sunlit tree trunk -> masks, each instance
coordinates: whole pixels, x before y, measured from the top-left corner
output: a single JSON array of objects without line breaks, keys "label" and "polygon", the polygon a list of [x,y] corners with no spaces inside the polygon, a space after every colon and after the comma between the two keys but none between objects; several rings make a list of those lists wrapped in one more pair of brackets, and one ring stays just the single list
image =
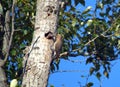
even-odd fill
[{"label": "sunlit tree trunk", "polygon": [[61,0],[37,0],[36,18],[35,23],[35,29],[33,35],[33,39],[31,45],[30,47],[29,45],[29,49],[24,58],[24,74],[23,78],[22,87],[46,87],[49,75],[51,61],[53,56],[53,52],[52,48],[54,43],[53,37],[49,37],[48,39],[49,34],[55,35],[56,33],[57,22],[59,9],[59,1]]}]

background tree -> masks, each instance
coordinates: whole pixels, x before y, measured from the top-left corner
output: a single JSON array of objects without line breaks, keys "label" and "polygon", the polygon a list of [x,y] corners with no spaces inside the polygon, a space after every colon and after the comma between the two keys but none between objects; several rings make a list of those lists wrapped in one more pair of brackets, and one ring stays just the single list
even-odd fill
[{"label": "background tree", "polygon": [[[117,0],[96,0],[96,4],[94,8],[89,7],[84,10],[77,10],[76,7],[80,2],[84,7],[85,5],[85,1],[83,0],[74,0],[75,5],[73,5],[71,1],[66,1],[64,7],[60,10],[59,15],[59,21],[58,28],[57,32],[61,34],[64,38],[62,53],[61,53],[60,57],[69,61],[69,57],[83,56],[83,57],[87,58],[86,63],[86,64],[90,63],[94,65],[90,68],[90,75],[95,74],[98,79],[100,80],[103,72],[107,78],[109,77],[109,73],[111,70],[111,61],[117,60],[119,55],[120,49],[119,51],[120,45],[120,32],[120,7],[120,2]],[[23,51],[27,45],[28,46],[31,44],[34,28],[35,9],[37,1],[33,0],[18,0],[16,3],[14,0],[10,0],[6,1],[5,0],[1,0],[0,3],[0,56],[0,60],[1,58],[0,66],[2,67],[0,71],[3,71],[3,79],[0,81],[6,81],[5,76],[7,76],[7,82],[9,83],[12,79],[17,78],[18,82],[19,81],[18,85],[21,85],[21,77],[23,77],[18,74],[21,72],[22,68],[22,61],[25,54],[24,55]],[[51,65],[51,72],[55,72],[59,68],[59,64],[60,60],[54,60]],[[90,87],[92,83],[87,82],[86,86]],[[101,71],[102,67],[104,68],[102,72]],[[3,70],[3,69],[5,70],[5,75]],[[3,87],[5,87],[6,82]],[[4,62],[2,61],[4,58]],[[4,64],[5,62],[6,62],[5,66]]]}]

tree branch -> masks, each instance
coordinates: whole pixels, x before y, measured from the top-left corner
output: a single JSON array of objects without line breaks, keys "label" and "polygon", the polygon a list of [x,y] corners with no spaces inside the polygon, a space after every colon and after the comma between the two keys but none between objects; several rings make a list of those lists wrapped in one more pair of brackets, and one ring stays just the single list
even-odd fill
[{"label": "tree branch", "polygon": [[75,63],[81,63],[86,61],[86,59],[84,60],[72,60],[68,59],[68,61]]},{"label": "tree branch", "polygon": [[87,72],[87,70],[58,70],[53,72],[53,73],[57,73],[70,72]]},{"label": "tree branch", "polygon": [[[60,57],[69,55],[71,52],[75,52],[83,49],[79,48],[77,49],[75,49],[69,52],[64,52],[60,54]],[[86,46],[95,40],[100,36],[98,34],[97,36],[85,44],[84,47]],[[72,55],[71,54],[71,56],[72,56]]]},{"label": "tree branch", "polygon": [[[88,45],[92,42],[96,40],[99,36],[107,37],[109,36],[105,36],[106,33],[112,29],[113,29],[113,28],[116,23],[117,19],[119,19],[120,18],[120,14],[116,19],[115,22],[114,20],[110,28],[103,32],[102,34],[98,35],[94,38],[85,44],[84,47]],[[69,56],[67,55],[72,56],[71,52],[75,52],[83,49],[79,48],[77,49],[75,49],[69,52],[64,52],[60,54],[60,57],[65,56]],[[78,56],[77,53],[76,55],[72,55],[74,56]],[[114,36],[112,35],[114,34],[110,35],[110,36]]]},{"label": "tree branch", "polygon": [[13,0],[12,9],[12,28],[10,38],[8,47],[7,52],[7,53],[4,60],[3,65],[0,66],[3,66],[5,64],[9,55],[10,48],[12,43],[14,32],[14,24],[15,12],[14,12],[16,0]]}]

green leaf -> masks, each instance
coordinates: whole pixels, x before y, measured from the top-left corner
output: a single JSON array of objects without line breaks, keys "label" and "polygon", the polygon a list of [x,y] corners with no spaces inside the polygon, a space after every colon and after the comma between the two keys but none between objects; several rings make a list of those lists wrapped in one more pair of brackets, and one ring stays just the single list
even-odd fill
[{"label": "green leaf", "polygon": [[87,87],[89,87],[93,86],[93,83],[91,82],[90,81],[87,85]]},{"label": "green leaf", "polygon": [[86,24],[88,25],[86,26],[90,26],[93,22],[93,20],[89,19]]},{"label": "green leaf", "polygon": [[116,28],[115,32],[115,36],[119,37],[120,35],[120,25],[117,25]]},{"label": "green leaf", "polygon": [[107,67],[109,72],[111,71],[111,67],[109,66]]},{"label": "green leaf", "polygon": [[91,11],[92,7],[90,6],[88,6],[83,12],[82,14],[86,14]]},{"label": "green leaf", "polygon": [[3,8],[0,2],[0,15],[3,15]]},{"label": "green leaf", "polygon": [[89,57],[86,61],[86,64],[91,63],[93,60],[94,59],[90,57],[90,59]]},{"label": "green leaf", "polygon": [[99,71],[98,73],[97,71],[96,76],[98,79],[99,81],[101,76],[100,72]]},{"label": "green leaf", "polygon": [[16,50],[14,49],[12,49],[11,54],[13,56],[17,55],[16,54]]},{"label": "green leaf", "polygon": [[91,67],[89,73],[90,71],[90,75],[92,75],[95,70],[95,68],[93,67]]},{"label": "green leaf", "polygon": [[95,71],[98,71],[100,69],[100,65],[97,63],[93,64],[95,65]]},{"label": "green leaf", "polygon": [[28,31],[26,30],[24,30],[24,35],[27,35]]},{"label": "green leaf", "polygon": [[26,45],[24,44],[20,44],[20,48],[23,49],[21,48],[25,48]]},{"label": "green leaf", "polygon": [[109,73],[105,70],[103,73],[108,79],[109,77]]},{"label": "green leaf", "polygon": [[102,2],[101,4],[100,1],[97,5],[98,8],[103,9],[104,6]]},{"label": "green leaf", "polygon": [[54,85],[50,85],[50,87],[54,87]]},{"label": "green leaf", "polygon": [[78,5],[79,3],[83,5],[84,7],[85,5],[85,0],[75,0],[75,5]]},{"label": "green leaf", "polygon": [[120,50],[120,40],[118,40],[118,47]]},{"label": "green leaf", "polygon": [[72,27],[76,27],[75,26],[77,22],[78,21],[74,19],[72,22]]}]

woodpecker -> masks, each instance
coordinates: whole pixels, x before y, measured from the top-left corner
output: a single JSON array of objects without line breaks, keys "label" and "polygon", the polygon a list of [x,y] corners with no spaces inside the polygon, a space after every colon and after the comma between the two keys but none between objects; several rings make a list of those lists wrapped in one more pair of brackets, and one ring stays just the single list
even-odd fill
[{"label": "woodpecker", "polygon": [[61,50],[62,50],[62,37],[59,33],[58,35],[57,33],[56,38],[54,45],[54,51],[55,51],[54,53],[55,55],[54,54],[55,58],[59,58]]}]

